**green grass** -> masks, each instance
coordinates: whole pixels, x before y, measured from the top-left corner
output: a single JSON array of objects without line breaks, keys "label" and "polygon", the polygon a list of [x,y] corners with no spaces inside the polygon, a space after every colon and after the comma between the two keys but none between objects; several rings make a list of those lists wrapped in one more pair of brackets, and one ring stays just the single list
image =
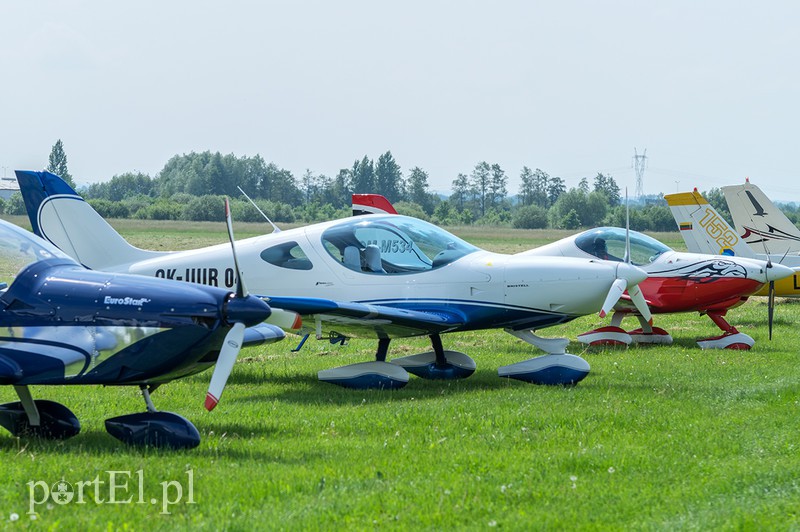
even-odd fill
[{"label": "green grass", "polygon": [[[343,347],[310,340],[300,353],[289,352],[297,338],[271,346],[243,350],[218,409],[209,414],[201,407],[210,376],[209,372],[163,386],[152,395],[157,407],[182,414],[196,424],[204,440],[195,450],[175,452],[127,448],[105,433],[103,419],[144,410],[138,389],[117,387],[32,387],[35,397],[60,401],[74,411],[84,425],[80,435],[63,442],[15,438],[0,432],[0,528],[163,529],[249,530],[254,529],[487,529],[800,529],[800,464],[797,434],[800,399],[795,323],[800,306],[782,301],[776,311],[775,340],[767,340],[765,303],[756,300],[730,312],[730,321],[757,340],[751,352],[700,351],[693,340],[718,333],[710,320],[692,315],[658,316],[655,321],[675,336],[675,345],[588,350],[573,341],[569,350],[588,359],[593,372],[574,388],[541,387],[497,378],[497,367],[539,355],[533,348],[500,331],[446,335],[445,347],[470,353],[479,365],[476,374],[464,381],[442,382],[413,378],[405,389],[393,392],[346,390],[316,381],[318,370],[371,359],[375,343],[356,340]],[[143,471],[145,504],[96,504],[40,505],[35,522],[28,515],[28,482],[108,480],[107,470]],[[194,504],[177,504],[161,515],[161,482],[181,481],[186,490],[188,469],[194,473]],[[466,240],[491,239],[496,249],[511,249],[536,233],[508,231],[484,237],[464,231]],[[605,322],[596,317],[587,317],[542,332],[546,335],[574,337]],[[425,340],[394,341],[389,355],[400,356],[429,349]],[[166,239],[181,234],[186,247],[195,245],[195,236],[178,224],[163,228]],[[226,238],[221,223],[196,236],[221,242]],[[1,387],[0,401],[17,400],[10,387]],[[135,474],[122,498],[138,494]],[[142,230],[143,241],[154,242],[163,236]]]}]

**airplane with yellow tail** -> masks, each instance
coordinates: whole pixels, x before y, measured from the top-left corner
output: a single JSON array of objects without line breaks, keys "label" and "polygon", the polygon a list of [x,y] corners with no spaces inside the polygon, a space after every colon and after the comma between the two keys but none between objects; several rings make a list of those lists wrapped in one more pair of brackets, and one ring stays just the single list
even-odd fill
[{"label": "airplane with yellow tail", "polygon": [[[796,270],[793,276],[774,281],[774,296],[783,297],[800,297],[800,256],[765,252],[757,254],[737,232],[695,188],[692,192],[687,192],[664,195],[689,252],[728,255],[765,260],[786,266]],[[754,295],[769,296],[769,285],[765,285]]]}]

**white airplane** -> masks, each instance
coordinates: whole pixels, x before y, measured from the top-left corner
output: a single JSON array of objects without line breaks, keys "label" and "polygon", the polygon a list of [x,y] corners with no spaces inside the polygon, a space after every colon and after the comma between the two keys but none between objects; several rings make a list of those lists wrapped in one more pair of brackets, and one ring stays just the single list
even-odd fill
[{"label": "white airplane", "polygon": [[[708,315],[724,334],[696,341],[701,348],[750,349],[754,344],[753,338],[739,331],[724,319],[729,309],[739,305],[748,297],[770,282],[790,276],[795,272],[789,268],[753,259],[707,254],[678,252],[642,233],[614,227],[600,227],[521,253],[520,256],[595,258],[629,262],[643,269],[648,275],[647,279],[631,289],[615,305],[611,324],[578,336],[581,342],[593,345],[644,343],[671,344],[673,339],[665,329],[653,326],[649,313],[643,316],[631,302],[631,294],[646,299],[648,310],[654,314],[685,312],[697,312]],[[372,195],[353,195],[353,213],[362,212],[369,209],[390,212],[386,206]],[[638,317],[641,328],[628,332],[621,328],[622,320],[628,316]]]},{"label": "white airplane", "polygon": [[[500,376],[547,384],[575,384],[588,374],[589,364],[582,358],[566,353],[567,339],[543,339],[532,332],[602,310],[609,311],[626,289],[630,291],[647,276],[640,268],[624,263],[590,259],[538,257],[492,253],[482,250],[427,222],[406,216],[376,214],[311,225],[238,241],[236,245],[242,275],[251,293],[263,296],[275,313],[280,309],[303,316],[303,329],[319,338],[369,337],[378,339],[377,360],[319,372],[319,379],[349,387],[400,387],[408,383],[408,371],[425,378],[465,378],[474,372],[475,362],[465,354],[443,349],[440,334],[449,332],[501,328],[549,354],[498,369]],[[234,286],[237,276],[228,244],[181,252],[150,252],[131,246],[60,178],[47,172],[16,171],[33,230],[88,267],[228,287]],[[391,338],[430,336],[433,351],[385,362]],[[642,298],[633,298],[643,314],[649,313]]]},{"label": "white airplane", "polygon": [[722,187],[722,191],[726,199],[733,222],[741,239],[745,241],[756,253],[782,255],[800,257],[800,230],[784,214],[778,207],[773,204],[761,190],[746,179],[746,184]]},{"label": "white airplane", "polygon": [[[772,250],[773,243],[768,243],[770,253],[759,252],[757,248],[765,243],[754,243],[755,249],[744,241],[749,235],[746,228],[740,237],[725,219],[718,213],[696,189],[695,191],[665,195],[666,200],[689,251],[697,253],[711,253],[764,260],[773,265],[780,264],[793,269],[792,276],[771,282],[753,295],[770,296],[770,285],[774,296],[787,297],[800,297],[800,279],[797,274],[800,267],[800,256],[784,251],[779,254]],[[760,205],[769,205],[768,209],[774,212],[771,202],[767,200]]]}]

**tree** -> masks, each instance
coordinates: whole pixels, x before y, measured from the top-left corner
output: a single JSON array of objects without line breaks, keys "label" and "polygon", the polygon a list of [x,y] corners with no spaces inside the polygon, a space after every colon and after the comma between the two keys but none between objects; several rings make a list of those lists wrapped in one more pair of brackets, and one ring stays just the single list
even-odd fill
[{"label": "tree", "polygon": [[574,188],[561,195],[548,212],[551,227],[573,229],[564,225],[567,217],[571,218],[570,211],[574,211],[578,217],[579,226],[590,227],[598,225],[605,217],[608,208],[606,196],[599,192],[584,193],[581,188]]},{"label": "tree", "polygon": [[475,166],[471,175],[470,186],[474,192],[477,202],[478,212],[480,217],[484,216],[486,212],[487,202],[489,198],[489,194],[491,178],[491,167],[487,162],[483,161]]},{"label": "tree", "polygon": [[409,201],[420,205],[425,213],[429,215],[433,214],[434,203],[428,189],[428,173],[423,170],[419,167],[414,167],[411,170],[406,183],[407,195]]},{"label": "tree", "polygon": [[532,205],[534,202],[535,192],[534,175],[530,168],[524,165],[520,173],[520,187],[518,193],[521,205],[524,206]]},{"label": "tree", "polygon": [[605,175],[601,173],[598,173],[594,180],[594,191],[604,193],[606,196],[610,207],[614,207],[620,203],[620,189],[611,175]]},{"label": "tree", "polygon": [[383,195],[391,202],[396,202],[403,198],[404,188],[402,173],[400,167],[396,162],[390,151],[388,151],[379,157],[374,169],[374,177],[375,189],[372,191]]},{"label": "tree", "polygon": [[106,199],[113,201],[120,201],[124,199],[138,195],[144,195],[148,196],[152,195],[153,189],[153,180],[147,175],[140,173],[125,173],[125,174],[114,176],[108,183]]},{"label": "tree", "polygon": [[588,179],[586,178],[582,178],[579,182],[577,189],[586,194],[590,193],[589,192],[589,188]]},{"label": "tree", "polygon": [[551,179],[549,175],[538,167],[533,174],[534,190],[533,204],[546,208],[550,207],[552,204],[548,195],[548,189]]},{"label": "tree", "polygon": [[562,194],[566,192],[566,187],[564,182],[562,178],[558,177],[552,177],[549,181],[547,189],[548,205],[552,206],[558,199]]},{"label": "tree", "polygon": [[469,192],[470,188],[468,176],[460,172],[452,183],[453,193],[449,199],[456,204],[459,211],[463,211],[469,198]]},{"label": "tree", "polygon": [[491,207],[500,206],[507,195],[507,183],[508,179],[501,167],[496,163],[491,166],[491,178],[489,184],[488,202]]},{"label": "tree", "polygon": [[357,160],[354,162],[352,170],[352,189],[353,193],[375,193],[374,172],[373,162],[365,155],[361,161]]},{"label": "tree", "polygon": [[305,203],[309,203],[315,200],[318,194],[318,182],[317,177],[312,173],[310,169],[306,169],[306,171],[301,179],[300,189],[304,194],[304,199]]},{"label": "tree", "polygon": [[67,168],[67,157],[64,151],[61,139],[58,139],[52,148],[49,157],[49,161],[46,170],[54,174],[59,176],[73,188],[75,188],[75,184]]}]

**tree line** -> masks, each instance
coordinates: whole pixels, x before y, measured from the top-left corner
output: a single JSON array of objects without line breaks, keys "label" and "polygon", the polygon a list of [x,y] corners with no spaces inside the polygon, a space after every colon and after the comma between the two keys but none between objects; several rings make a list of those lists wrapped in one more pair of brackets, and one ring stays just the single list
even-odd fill
[{"label": "tree line", "polygon": [[[452,182],[452,195],[444,197],[429,191],[428,172],[416,165],[404,174],[390,150],[373,159],[365,155],[331,177],[308,170],[298,179],[288,170],[266,161],[259,155],[250,157],[206,151],[173,156],[155,177],[137,172],[124,173],[80,189],[81,194],[103,217],[172,220],[218,221],[224,217],[221,196],[230,196],[234,218],[241,221],[264,221],[257,209],[243,198],[237,187],[242,188],[273,221],[309,223],[348,216],[353,193],[381,193],[394,204],[398,212],[429,220],[440,225],[495,225],[522,228],[545,228],[574,229],[604,225],[624,226],[626,215],[619,188],[613,176],[597,172],[593,179],[584,178],[574,187],[568,189],[563,179],[536,168],[523,167],[519,175],[520,184],[515,196],[509,196],[507,173],[499,164],[479,161],[469,173],[459,173]],[[631,207],[630,226],[634,230],[673,231],[675,223],[662,197],[654,197],[647,205]],[[48,169],[72,182],[60,139],[51,150]],[[4,202],[0,199],[0,213],[25,214],[19,194]],[[719,189],[713,189],[704,195],[723,214],[727,214],[727,206]]]}]

